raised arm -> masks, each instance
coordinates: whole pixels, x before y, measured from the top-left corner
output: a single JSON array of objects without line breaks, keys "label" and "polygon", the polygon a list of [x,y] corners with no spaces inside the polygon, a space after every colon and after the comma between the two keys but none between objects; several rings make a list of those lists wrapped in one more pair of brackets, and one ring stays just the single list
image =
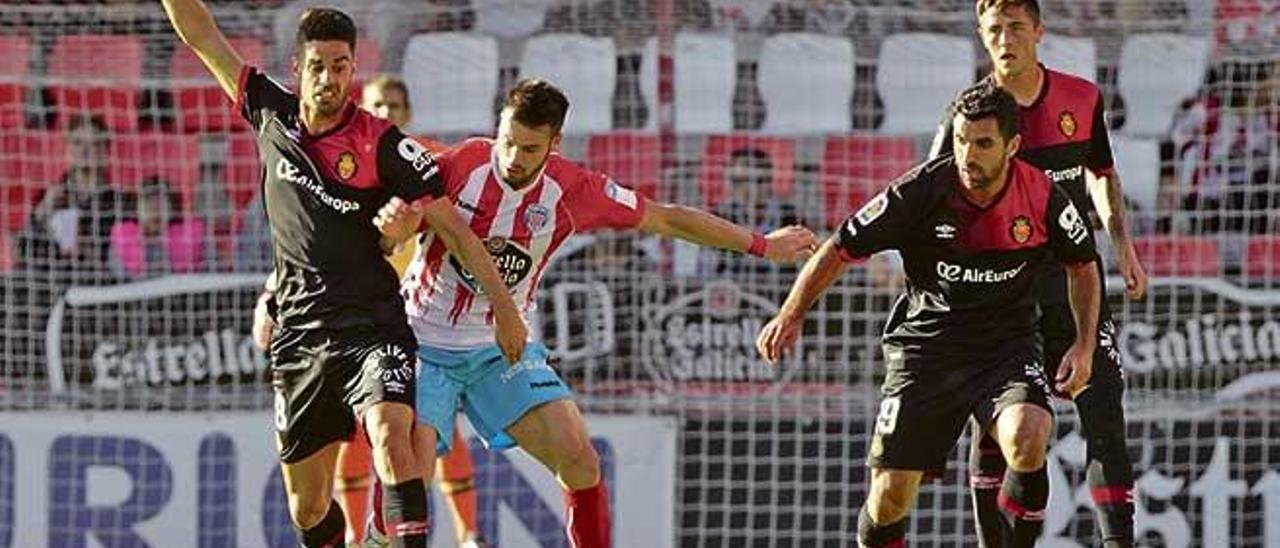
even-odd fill
[{"label": "raised arm", "polygon": [[646,200],[643,217],[638,227],[642,231],[685,240],[695,244],[756,255],[777,263],[789,263],[807,259],[817,246],[817,239],[810,230],[798,226],[786,227],[772,232],[766,236],[755,233],[717,216],[700,210],[679,205],[655,202]]},{"label": "raised arm", "polygon": [[217,25],[206,5],[200,0],[162,0],[163,6],[179,38],[194,51],[217,80],[220,86],[231,99],[235,101],[238,91],[238,80],[244,65],[243,60],[231,46]]}]

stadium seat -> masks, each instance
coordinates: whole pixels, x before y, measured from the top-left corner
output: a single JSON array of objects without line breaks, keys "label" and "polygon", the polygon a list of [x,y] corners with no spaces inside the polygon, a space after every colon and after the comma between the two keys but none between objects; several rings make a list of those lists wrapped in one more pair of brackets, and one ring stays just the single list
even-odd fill
[{"label": "stadium seat", "polygon": [[1147,270],[1150,276],[1213,277],[1222,275],[1218,241],[1212,237],[1181,235],[1156,235],[1136,237],[1134,241],[1135,249]]},{"label": "stadium seat", "polygon": [[612,130],[612,100],[617,78],[617,55],[613,39],[606,37],[592,37],[580,34],[550,33],[530,38],[526,43],[520,63],[520,77],[538,77],[546,79],[563,89],[571,99],[571,106],[563,131],[571,134],[605,132]]},{"label": "stadium seat", "polygon": [[[737,62],[733,37],[727,34],[691,33],[680,32],[675,36],[674,73],[675,130],[680,133],[723,133],[733,131],[732,105],[735,91]],[[649,114],[646,128],[657,128],[658,108],[658,51],[656,38],[650,38],[646,43],[640,70],[641,90]]]},{"label": "stadium seat", "polygon": [[0,275],[8,274],[13,272],[15,264],[15,245],[11,242],[12,236],[7,230],[0,230]]},{"label": "stadium seat", "polygon": [[1159,144],[1158,140],[1133,138],[1118,135],[1113,137],[1111,142],[1117,170],[1120,176],[1126,196],[1132,201],[1148,216],[1157,212],[1160,180],[1160,167]]},{"label": "stadium seat", "polygon": [[230,134],[227,146],[226,164],[222,167],[227,196],[231,199],[234,211],[241,211],[252,201],[259,191],[262,177],[262,167],[254,134],[249,132],[236,132]]},{"label": "stadium seat", "polygon": [[700,187],[706,208],[715,208],[729,192],[725,169],[733,152],[743,149],[757,149],[769,156],[772,167],[772,189],[774,198],[788,198],[792,193],[795,180],[795,143],[791,138],[782,137],[760,136],[742,133],[709,135],[704,148],[700,172]]},{"label": "stadium seat", "polygon": [[1041,62],[1049,68],[1085,79],[1092,82],[1096,82],[1098,77],[1097,48],[1093,39],[1088,37],[1070,37],[1050,34],[1046,34],[1038,49],[1038,56]]},{"label": "stadium seat", "polygon": [[405,49],[401,73],[406,80],[415,114],[409,128],[410,132],[438,135],[444,133],[486,133],[495,127],[494,104],[498,89],[498,43],[491,37],[475,33],[441,32],[415,35]]},{"label": "stadium seat", "polygon": [[139,37],[110,35],[68,35],[59,37],[55,40],[49,63],[48,74],[52,83],[49,88],[57,105],[59,125],[64,126],[71,116],[78,112],[85,111],[101,114],[113,129],[121,131],[133,130],[138,124],[138,105],[144,47]]},{"label": "stadium seat", "polygon": [[819,134],[848,132],[851,124],[851,102],[854,86],[854,46],[848,38],[808,33],[784,33],[772,36],[765,40],[758,64],[758,85],[766,110],[763,130],[770,133],[785,134]]},{"label": "stadium seat", "polygon": [[1246,246],[1244,272],[1253,281],[1269,280],[1274,281],[1280,280],[1280,235],[1266,235],[1264,236],[1249,236]]},{"label": "stadium seat", "polygon": [[549,0],[470,0],[475,14],[475,31],[502,39],[521,39],[538,31],[544,27]]},{"label": "stadium seat", "polygon": [[357,81],[366,82],[378,74],[384,71],[382,50],[378,41],[370,37],[362,37],[357,40],[356,49],[357,70],[356,75]]},{"label": "stadium seat", "polygon": [[9,130],[0,135],[0,195],[3,199],[0,210],[4,214],[0,230],[17,231],[25,226],[31,209],[44,189],[61,179],[66,172],[67,166],[64,137],[60,131]]},{"label": "stadium seat", "polygon": [[622,184],[630,187],[651,198],[657,198],[661,177],[661,143],[657,134],[634,131],[625,131],[592,135],[587,142],[586,165],[591,169],[603,172]]},{"label": "stadium seat", "polygon": [[134,191],[141,182],[151,177],[157,177],[166,181],[172,190],[178,192],[186,209],[192,206],[195,191],[200,179],[200,166],[201,156],[198,135],[146,132],[142,133],[119,133],[112,136],[108,158],[108,178],[112,185],[124,191]]},{"label": "stadium seat", "polygon": [[0,50],[6,53],[0,57],[0,128],[9,128],[23,125],[26,78],[28,74],[31,49],[31,41],[28,36],[0,36]]},{"label": "stadium seat", "polygon": [[945,108],[958,92],[972,84],[975,73],[973,42],[970,38],[928,33],[903,33],[889,36],[881,43],[876,76],[877,89],[884,106],[884,119],[879,131],[893,134],[932,133],[941,119]]},{"label": "stadium seat", "polygon": [[1209,42],[1203,38],[1175,34],[1154,33],[1130,36],[1123,44],[1118,65],[1117,88],[1125,102],[1125,122],[1120,130],[1129,135],[1149,137],[1164,137],[1169,130],[1175,114],[1182,101],[1194,95],[1204,79],[1209,56]]},{"label": "stadium seat", "polygon": [[834,228],[881,188],[913,167],[918,161],[913,139],[909,137],[898,137],[871,135],[850,135],[827,138],[818,175],[823,201],[826,205],[825,218],[827,228]]},{"label": "stadium seat", "polygon": [[[248,127],[237,113],[232,112],[232,102],[214,79],[207,69],[190,48],[180,46],[175,48],[170,64],[169,75],[177,125],[182,132],[225,132],[234,125],[244,129]],[[265,70],[266,47],[260,39],[249,37],[239,37],[228,40],[246,63]]]}]

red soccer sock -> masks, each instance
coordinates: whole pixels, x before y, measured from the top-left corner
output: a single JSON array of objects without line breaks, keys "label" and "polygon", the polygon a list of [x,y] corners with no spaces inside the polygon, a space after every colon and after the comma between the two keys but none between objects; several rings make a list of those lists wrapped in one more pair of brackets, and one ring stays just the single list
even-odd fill
[{"label": "red soccer sock", "polygon": [[611,548],[611,517],[608,491],[602,478],[596,485],[585,489],[565,492],[567,527],[567,533],[572,548]]},{"label": "red soccer sock", "polygon": [[373,500],[371,505],[372,515],[372,526],[381,536],[386,537],[386,530],[383,513],[383,503],[382,484],[375,474],[375,480],[372,491],[373,493]]}]

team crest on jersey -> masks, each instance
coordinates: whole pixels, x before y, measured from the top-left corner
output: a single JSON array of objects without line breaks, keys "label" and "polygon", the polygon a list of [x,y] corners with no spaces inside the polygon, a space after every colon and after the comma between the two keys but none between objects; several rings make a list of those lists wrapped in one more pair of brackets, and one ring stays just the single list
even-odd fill
[{"label": "team crest on jersey", "polygon": [[523,220],[527,228],[532,232],[537,232],[545,226],[550,217],[550,213],[547,207],[539,203],[536,203],[531,205],[526,209]]},{"label": "team crest on jersey", "polygon": [[1011,234],[1014,241],[1019,244],[1026,243],[1032,236],[1033,228],[1028,217],[1020,215],[1014,219],[1011,228]]},{"label": "team crest on jersey", "polygon": [[1069,138],[1074,136],[1077,130],[1077,122],[1072,112],[1068,110],[1062,112],[1059,117],[1059,129],[1064,136]]},{"label": "team crest on jersey", "polygon": [[354,154],[348,151],[345,151],[338,156],[336,167],[336,173],[344,180],[349,180],[357,171],[357,165]]}]

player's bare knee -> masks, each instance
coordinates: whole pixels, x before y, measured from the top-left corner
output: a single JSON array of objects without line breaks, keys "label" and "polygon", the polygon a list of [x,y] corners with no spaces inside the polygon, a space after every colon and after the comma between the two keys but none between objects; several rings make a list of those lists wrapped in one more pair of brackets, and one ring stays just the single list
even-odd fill
[{"label": "player's bare knee", "polygon": [[568,487],[577,489],[590,487],[598,483],[600,474],[600,463],[598,454],[590,443],[584,439],[573,444],[560,463],[557,473]]},{"label": "player's bare knee", "polygon": [[867,507],[869,515],[876,524],[883,525],[893,523],[905,517],[908,513],[914,502],[918,481],[913,474],[900,471],[873,471],[872,483]]},{"label": "player's bare knee", "polygon": [[294,525],[301,530],[309,529],[319,524],[328,513],[331,502],[330,497],[316,496],[298,497],[290,505],[290,514]]},{"label": "player's bare knee", "polygon": [[1009,467],[1017,471],[1036,471],[1044,465],[1048,440],[1052,427],[1052,416],[1041,408],[1029,406],[1022,406],[1016,409],[1012,427],[1002,430],[1001,441]]},{"label": "player's bare knee", "polygon": [[370,438],[375,468],[384,481],[396,483],[421,474],[420,464],[415,457],[414,445],[411,439],[412,410],[408,409],[408,417],[394,404],[376,404],[367,411],[365,419]]}]

